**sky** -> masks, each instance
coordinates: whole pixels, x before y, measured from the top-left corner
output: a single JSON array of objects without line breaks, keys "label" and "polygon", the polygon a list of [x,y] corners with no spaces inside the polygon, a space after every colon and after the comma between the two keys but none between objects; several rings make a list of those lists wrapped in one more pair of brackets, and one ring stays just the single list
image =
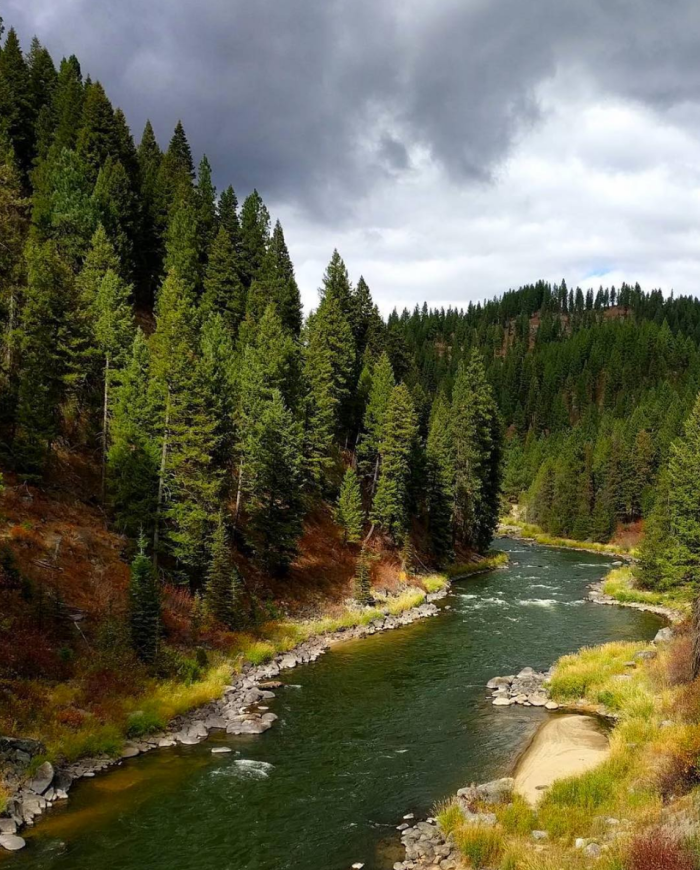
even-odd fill
[{"label": "sky", "polygon": [[183,121],[196,158],[207,152],[219,189],[232,183],[241,199],[256,186],[274,217],[282,221],[307,311],[316,305],[323,269],[337,247],[355,280],[363,274],[383,312],[423,304],[462,307],[540,278],[585,287],[632,282],[678,294],[700,294],[700,2],[692,0],[378,0],[4,0],[5,24],[16,28],[25,47],[35,33],[55,57],[76,53],[86,73],[103,82],[113,103],[124,109],[137,141],[148,117],[165,147],[178,119]]}]

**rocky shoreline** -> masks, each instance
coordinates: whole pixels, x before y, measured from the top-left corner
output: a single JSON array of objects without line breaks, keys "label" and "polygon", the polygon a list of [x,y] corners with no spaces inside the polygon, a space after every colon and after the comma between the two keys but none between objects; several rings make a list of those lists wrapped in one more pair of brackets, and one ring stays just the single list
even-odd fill
[{"label": "rocky shoreline", "polygon": [[427,595],[423,603],[398,615],[385,614],[366,624],[310,638],[292,650],[277,655],[268,663],[256,666],[247,664],[225,690],[222,698],[174,719],[166,731],[126,743],[119,757],[102,756],[84,759],[57,769],[45,761],[28,780],[26,775],[33,758],[45,754],[45,749],[39,741],[18,738],[0,737],[0,762],[11,770],[11,783],[16,786],[0,819],[0,847],[15,852],[26,845],[19,833],[23,826],[32,826],[54,803],[66,800],[73,783],[82,778],[90,778],[126,760],[159,748],[199,744],[215,731],[236,735],[258,735],[270,729],[278,717],[268,709],[267,703],[275,698],[274,690],[284,685],[275,679],[282,671],[315,661],[335,644],[406,626],[416,621],[435,616],[440,612],[435,602],[447,596],[450,586],[449,582],[443,589]]},{"label": "rocky shoreline", "polygon": [[674,624],[682,622],[687,617],[680,611],[666,606],[647,604],[640,602],[627,602],[621,601],[609,595],[604,592],[604,579],[590,585],[588,597],[593,603],[610,606],[617,606],[630,608],[643,612],[649,612],[664,617]]}]

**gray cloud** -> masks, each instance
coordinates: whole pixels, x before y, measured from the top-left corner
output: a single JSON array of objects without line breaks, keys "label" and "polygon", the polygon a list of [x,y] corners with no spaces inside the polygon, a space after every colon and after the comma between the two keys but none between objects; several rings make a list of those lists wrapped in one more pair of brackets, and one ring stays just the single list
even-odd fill
[{"label": "gray cloud", "polygon": [[149,116],[165,145],[176,120],[181,116],[196,152],[207,150],[220,185],[232,181],[242,192],[256,186],[273,200],[312,206],[325,215],[342,212],[385,177],[412,171],[411,153],[422,148],[456,181],[488,181],[521,135],[542,117],[536,89],[564,67],[576,68],[598,88],[666,110],[688,101],[697,103],[700,92],[700,5],[690,0],[529,0],[461,0],[270,0],[124,0],[110,4],[86,0],[9,0],[6,22],[16,24],[25,42],[35,31],[56,56],[76,52],[87,71],[104,82],[114,102],[124,107],[137,135]]}]

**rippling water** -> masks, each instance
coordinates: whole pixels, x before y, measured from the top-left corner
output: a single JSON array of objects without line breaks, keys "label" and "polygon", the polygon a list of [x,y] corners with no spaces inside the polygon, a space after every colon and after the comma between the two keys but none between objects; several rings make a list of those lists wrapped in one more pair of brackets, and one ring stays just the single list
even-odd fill
[{"label": "rippling water", "polygon": [[[399,858],[395,828],[405,813],[427,814],[436,803],[467,783],[505,774],[545,713],[531,708],[493,708],[483,686],[490,677],[514,672],[526,665],[544,669],[561,655],[585,645],[616,639],[651,638],[661,623],[656,617],[620,608],[596,606],[585,601],[586,584],[603,576],[610,559],[504,540],[497,545],[509,551],[512,563],[505,569],[456,583],[440,617],[337,647],[313,664],[286,673],[287,686],[270,705],[281,719],[263,737],[219,737],[198,746],[157,751],[129,762],[109,774],[76,785],[67,808],[54,810],[29,836],[28,849],[2,862],[2,867],[43,870],[342,870],[359,860],[369,870],[383,870]],[[212,746],[225,743],[233,753],[211,754]]]}]

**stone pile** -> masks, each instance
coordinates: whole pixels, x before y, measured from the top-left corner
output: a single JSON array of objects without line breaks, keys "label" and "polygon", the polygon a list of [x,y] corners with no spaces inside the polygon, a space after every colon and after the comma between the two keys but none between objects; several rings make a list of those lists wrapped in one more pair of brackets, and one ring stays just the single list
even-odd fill
[{"label": "stone pile", "polygon": [[5,779],[14,791],[0,820],[0,847],[12,851],[23,848],[25,842],[16,832],[24,825],[32,825],[38,817],[57,801],[65,800],[72,783],[77,779],[94,777],[97,773],[125,760],[155,749],[180,745],[195,745],[206,739],[212,731],[222,731],[232,735],[258,735],[268,730],[278,718],[266,705],[276,697],[272,690],[283,686],[274,679],[283,671],[315,661],[336,642],[358,638],[401,627],[421,619],[438,615],[434,602],[448,594],[446,589],[428,596],[425,603],[395,616],[387,613],[366,624],[311,638],[290,651],[276,656],[271,662],[257,666],[245,665],[241,674],[226,689],[222,698],[173,720],[166,731],[126,743],[119,758],[105,756],[83,759],[56,771],[48,761],[40,766],[30,781],[26,781],[26,773],[34,757],[45,754],[45,748],[37,741],[0,736],[0,768],[7,772]]},{"label": "stone pile", "polygon": [[457,870],[461,865],[459,852],[450,837],[445,837],[434,820],[418,822],[415,826],[405,829],[401,835],[401,840],[406,852],[406,859],[402,862],[396,862],[393,866],[393,870],[418,870],[418,868],[431,868],[431,870]]},{"label": "stone pile", "polygon": [[500,707],[519,705],[533,707],[543,707],[550,711],[558,709],[558,704],[551,699],[545,685],[552,673],[551,669],[546,672],[536,672],[532,667],[526,667],[516,675],[495,677],[487,682],[487,688],[493,692],[493,705]]}]

